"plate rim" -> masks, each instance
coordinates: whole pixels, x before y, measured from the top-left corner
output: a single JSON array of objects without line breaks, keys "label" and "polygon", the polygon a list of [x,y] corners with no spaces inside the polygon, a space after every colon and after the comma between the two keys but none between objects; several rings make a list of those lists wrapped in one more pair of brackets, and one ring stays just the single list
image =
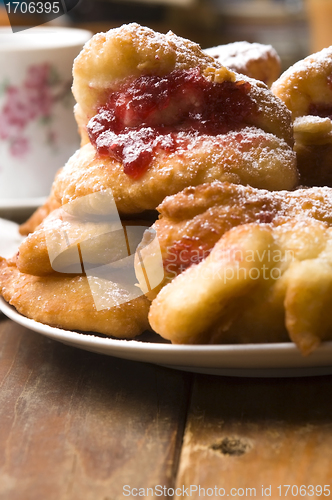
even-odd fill
[{"label": "plate rim", "polygon": [[0,210],[18,209],[20,210],[33,208],[37,208],[45,203],[47,196],[39,196],[41,197],[13,198],[8,198],[0,199]]},{"label": "plate rim", "polygon": [[[67,330],[44,324],[29,318],[21,314],[0,295],[0,310],[13,321],[28,329],[73,347],[120,358],[166,366],[171,368],[217,375],[246,376],[307,376],[325,374],[326,370],[332,373],[332,341],[323,342],[315,351],[308,356],[303,356],[293,342],[250,344],[178,345],[169,343],[144,341],[138,338],[132,339],[118,339],[111,337],[102,337],[92,332],[82,332]],[[8,235],[8,244],[12,236]]]},{"label": "plate rim", "polygon": [[[126,359],[156,364],[179,369],[207,373],[227,375],[235,375],[239,372],[239,376],[296,376],[311,375],[311,371],[317,369],[332,371],[332,341],[326,342],[310,355],[306,357],[302,356],[295,345],[291,343],[211,345],[179,345],[148,342],[136,340],[115,339],[110,337],[99,337],[90,333],[84,333],[62,329],[41,323],[20,314],[15,308],[0,297],[0,310],[13,321],[30,330],[35,331],[45,336],[74,347]],[[280,364],[280,355],[294,360],[291,364],[285,360],[285,364]],[[277,363],[271,363],[271,358],[277,355]],[[214,363],[220,355],[222,362]],[[198,360],[200,355],[205,357],[200,363]],[[260,363],[256,363],[257,356],[261,358]],[[227,362],[227,355],[232,358]],[[283,372],[291,372],[291,374],[283,374]],[[276,373],[270,375],[268,371]],[[247,358],[244,364],[243,357]],[[329,358],[327,364],[325,358]]]}]

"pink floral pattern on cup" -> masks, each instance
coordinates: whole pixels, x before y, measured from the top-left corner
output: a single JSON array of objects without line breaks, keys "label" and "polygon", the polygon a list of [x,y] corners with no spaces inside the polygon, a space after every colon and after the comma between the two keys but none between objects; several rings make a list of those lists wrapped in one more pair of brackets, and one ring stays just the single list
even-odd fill
[{"label": "pink floral pattern on cup", "polygon": [[0,85],[0,96],[4,93],[4,99],[2,108],[0,111],[0,140],[8,142],[10,154],[15,157],[23,158],[29,152],[30,148],[29,138],[25,134],[26,127],[32,122],[37,121],[42,127],[48,127],[47,132],[47,141],[50,146],[56,146],[56,133],[52,128],[52,122],[55,103],[60,101],[65,105],[71,95],[71,82],[62,82],[55,68],[47,62],[39,65],[32,65],[27,67],[25,78],[21,86],[16,86],[8,82],[3,82]]}]

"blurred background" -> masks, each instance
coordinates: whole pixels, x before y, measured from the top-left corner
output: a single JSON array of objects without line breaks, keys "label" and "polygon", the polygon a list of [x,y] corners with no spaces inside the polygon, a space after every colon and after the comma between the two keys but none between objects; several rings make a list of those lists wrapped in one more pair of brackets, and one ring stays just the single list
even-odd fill
[{"label": "blurred background", "polygon": [[[279,54],[284,69],[310,53],[332,44],[332,0],[127,0],[81,0],[79,4],[67,15],[51,21],[54,25],[65,25],[87,28],[93,32],[106,31],[111,28],[134,21],[162,32],[172,31],[178,35],[188,38],[200,44],[202,48],[243,40],[273,45]],[[0,25],[9,24],[3,1],[0,0]],[[33,16],[25,15],[16,22],[27,25],[33,25]],[[49,21],[45,16],[45,22]]]}]

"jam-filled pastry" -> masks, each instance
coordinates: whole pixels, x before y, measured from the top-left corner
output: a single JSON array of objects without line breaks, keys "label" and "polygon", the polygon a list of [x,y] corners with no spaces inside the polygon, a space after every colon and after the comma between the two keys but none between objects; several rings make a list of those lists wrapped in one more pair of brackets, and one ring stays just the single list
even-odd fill
[{"label": "jam-filled pastry", "polygon": [[[159,256],[152,251],[154,247],[161,251],[165,276],[165,280],[169,281],[189,267],[202,261],[207,257],[216,243],[228,231],[236,226],[254,222],[280,224],[288,218],[299,217],[304,217],[316,220],[332,226],[332,194],[329,188],[321,188],[299,189],[292,192],[286,191],[272,192],[224,182],[215,181],[211,183],[187,188],[173,196],[166,197],[158,208],[159,218],[153,225],[151,230],[145,231],[142,242],[142,246],[146,246],[157,234],[157,240],[149,248],[150,254],[148,258],[152,267],[154,260]],[[151,291],[148,296],[154,299],[159,289]]]},{"label": "jam-filled pastry", "polygon": [[143,175],[135,179],[125,173],[122,163],[108,156],[99,156],[91,144],[85,145],[71,158],[54,183],[54,192],[61,205],[99,190],[112,189],[120,214],[133,214],[155,209],[167,195],[176,193],[188,186],[219,180],[252,185],[259,188],[274,189],[292,188],[297,182],[294,153],[284,141],[255,127],[247,127],[237,131],[233,131],[217,136],[202,135],[188,139],[186,150],[177,149],[172,153],[158,152]]},{"label": "jam-filled pastry", "polygon": [[7,261],[4,259],[0,260],[0,294],[21,313],[32,319],[49,325],[72,330],[92,331],[120,338],[131,338],[137,336],[149,327],[147,317],[150,303],[138,285],[134,267],[135,252],[145,230],[151,224],[147,221],[121,221],[111,191],[99,191],[86,197],[82,197],[52,211],[36,229],[24,240],[15,256]]},{"label": "jam-filled pastry", "polygon": [[297,154],[301,184],[309,186],[321,186],[325,185],[332,186],[332,45],[298,62],[282,74],[280,78],[273,84],[271,89],[276,96],[283,100],[292,113],[294,124],[295,150]]},{"label": "jam-filled pastry", "polygon": [[23,235],[33,231],[52,207],[56,208],[77,198],[101,190],[112,189],[120,213],[131,215],[154,209],[166,196],[180,191],[187,186],[218,180],[251,185],[272,190],[291,189],[299,182],[293,145],[293,134],[290,114],[284,104],[271,93],[264,84],[233,72],[202,51],[198,45],[171,33],[161,34],[134,23],[96,35],[87,43],[73,65],[73,92],[76,99],[75,114],[80,130],[82,148],[73,155],[54,181],[50,201],[21,228]]},{"label": "jam-filled pastry", "polygon": [[19,272],[14,261],[7,261],[0,257],[0,293],[8,303],[14,306],[18,312],[29,318],[45,324],[69,330],[76,330],[88,332],[97,332],[119,338],[132,338],[149,329],[147,318],[150,302],[142,295],[127,301],[118,300],[122,291],[111,287],[111,283],[108,283],[109,292],[112,296],[112,304],[107,307],[99,307],[90,291],[93,284],[85,275],[65,275],[55,274],[41,277]]},{"label": "jam-filled pastry", "polygon": [[216,179],[252,185],[269,189],[292,189],[297,183],[297,179],[290,113],[281,101],[272,94],[265,85],[228,69],[202,51],[198,45],[171,33],[161,34],[133,23],[94,36],[85,46],[75,61],[73,71],[74,77],[73,92],[77,102],[76,115],[82,137],[82,147],[69,161],[55,181],[54,192],[57,200],[62,204],[95,191],[112,188],[120,214],[131,214],[155,208],[167,195],[175,193],[190,185],[196,185]]},{"label": "jam-filled pastry", "polygon": [[218,60],[222,64],[232,70],[246,75],[252,78],[263,81],[270,87],[275,80],[280,76],[281,70],[281,63],[280,58],[276,50],[270,45],[255,43],[250,43],[246,41],[240,41],[208,48],[203,51]]},{"label": "jam-filled pastry", "polygon": [[[166,278],[160,291],[160,286],[146,294],[152,301],[149,317],[151,327],[163,337],[175,343],[242,343],[294,341],[304,355],[315,349],[321,340],[332,339],[332,319],[329,312],[332,302],[332,190],[327,188],[300,189],[293,192],[272,192],[217,182],[189,189],[167,198],[160,207],[161,217],[144,236],[143,247],[151,237],[151,231],[155,231],[160,246]],[[142,281],[142,269],[137,261],[136,274]],[[147,266],[156,266],[152,251]]]}]

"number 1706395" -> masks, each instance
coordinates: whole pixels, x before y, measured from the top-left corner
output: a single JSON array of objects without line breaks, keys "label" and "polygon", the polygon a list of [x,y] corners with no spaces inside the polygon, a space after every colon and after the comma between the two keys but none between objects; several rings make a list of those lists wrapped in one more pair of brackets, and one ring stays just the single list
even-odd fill
[{"label": "number 1706395", "polygon": [[5,4],[7,9],[8,14],[60,14],[63,9],[60,1],[56,0],[55,1],[43,2],[36,2],[32,1],[32,2],[13,1]]}]

